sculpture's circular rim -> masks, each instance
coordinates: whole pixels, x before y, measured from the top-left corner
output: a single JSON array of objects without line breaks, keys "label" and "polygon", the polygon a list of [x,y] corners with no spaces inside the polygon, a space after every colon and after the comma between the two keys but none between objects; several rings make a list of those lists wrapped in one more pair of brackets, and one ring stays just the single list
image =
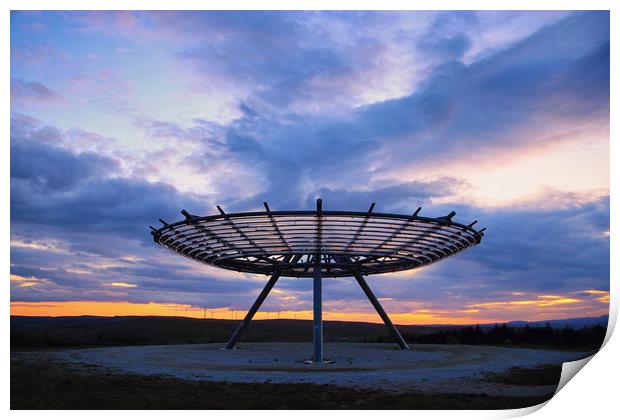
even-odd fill
[{"label": "sculpture's circular rim", "polygon": [[[316,222],[308,231],[319,229],[320,221],[335,217],[349,218],[351,222],[366,226],[369,220],[382,220],[404,221],[423,223],[427,231],[424,235],[424,241],[428,242],[427,249],[434,245],[433,251],[428,251],[429,255],[436,256],[421,262],[423,257],[409,258],[405,255],[396,254],[407,249],[396,250],[383,246],[384,256],[378,251],[364,255],[391,260],[380,263],[375,259],[373,267],[363,264],[365,260],[360,260],[359,265],[354,261],[340,261],[359,256],[354,252],[339,253],[320,250],[322,272],[323,277],[346,277],[353,276],[355,271],[365,275],[394,272],[412,269],[427,265],[479,244],[486,229],[476,230],[473,226],[476,222],[466,225],[451,220],[455,213],[453,212],[446,216],[433,218],[418,215],[419,209],[412,215],[350,211],[319,210],[281,211],[260,211],[231,213],[227,214],[220,209],[221,214],[198,217],[182,210],[185,219],[169,224],[160,219],[164,225],[160,229],[151,228],[155,242],[193,260],[230,270],[267,275],[277,273],[282,276],[291,277],[312,277],[312,270],[304,267],[311,265],[310,257],[317,252],[317,248],[303,250],[299,248],[294,252],[281,251],[269,253],[262,248],[284,248],[288,242],[282,238],[281,244],[272,244],[261,246],[253,239],[246,239],[247,244],[253,244],[255,251],[245,251],[246,247],[234,246],[229,250],[239,250],[238,254],[218,256],[206,260],[192,256],[193,247],[187,252],[188,244],[185,248],[174,246],[173,235],[166,236],[166,234],[184,228],[195,231],[200,230],[191,243],[208,242],[207,236],[216,236],[214,240],[225,244],[227,239],[218,237],[205,227],[206,223],[222,221],[231,225],[230,229],[236,229],[239,234],[249,238],[236,227],[235,222],[246,225],[255,222],[259,224],[269,220],[281,236],[277,226],[273,220],[284,217],[300,218],[313,217]],[[295,256],[307,254],[308,261],[297,264],[293,267],[286,259],[287,255]],[[462,236],[468,244],[461,243],[454,249],[447,250],[450,246],[454,247],[456,243],[444,238],[442,243],[439,232],[446,237]],[[251,258],[269,259],[270,263],[248,260]],[[422,242],[410,240],[410,249]],[[315,242],[321,243],[321,233],[319,232]],[[199,241],[196,240],[204,230],[208,230]],[[275,257],[283,257],[283,261],[274,261]],[[380,226],[374,228],[379,229],[387,228]],[[396,235],[405,236],[404,232]],[[395,238],[390,242],[398,242]],[[305,271],[299,272],[302,267]]]}]

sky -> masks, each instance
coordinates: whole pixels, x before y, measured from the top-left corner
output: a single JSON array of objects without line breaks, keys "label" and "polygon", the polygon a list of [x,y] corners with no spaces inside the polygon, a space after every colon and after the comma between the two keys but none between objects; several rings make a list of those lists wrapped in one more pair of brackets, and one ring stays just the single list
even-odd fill
[{"label": "sky", "polygon": [[[273,210],[312,209],[320,196],[325,210],[365,210],[376,201],[375,211],[409,214],[422,205],[421,215],[434,217],[457,211],[454,220],[488,228],[481,244],[446,260],[412,271],[373,276],[366,279],[396,323],[416,324],[495,322],[597,316],[609,313],[609,13],[557,11],[291,12],[136,12],[15,11],[11,13],[11,199],[11,313],[17,315],[170,315],[240,319],[268,279],[264,276],[229,272],[178,256],[154,244],[147,225],[183,219],[181,208],[198,215],[214,214],[219,204],[228,212],[260,210],[265,200]],[[324,319],[381,321],[353,279],[324,279]],[[255,318],[311,318],[311,280],[281,278]]]}]

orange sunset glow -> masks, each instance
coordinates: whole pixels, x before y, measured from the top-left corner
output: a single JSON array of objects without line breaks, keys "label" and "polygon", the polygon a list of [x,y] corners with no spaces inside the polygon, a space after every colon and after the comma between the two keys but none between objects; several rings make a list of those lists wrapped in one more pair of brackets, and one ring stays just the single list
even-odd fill
[{"label": "orange sunset glow", "polygon": [[[405,313],[392,311],[391,318],[395,323],[407,325],[499,323],[515,320],[535,321],[557,317],[565,318],[577,315],[584,316],[599,316],[608,313],[609,292],[596,290],[588,290],[580,293],[581,298],[567,297],[552,295],[540,295],[537,299],[490,302],[468,304],[465,308],[456,310],[439,310],[422,309]],[[213,308],[171,303],[135,303],[115,301],[108,302],[94,301],[69,301],[67,302],[11,302],[11,315],[30,316],[176,316],[195,318],[222,319],[234,320],[243,318],[245,311],[222,307]],[[362,312],[350,312],[324,311],[324,320],[355,321],[377,323],[382,323],[379,315],[370,310]],[[253,319],[312,319],[312,311],[308,310],[293,311],[289,310],[268,312],[259,311]]]}]

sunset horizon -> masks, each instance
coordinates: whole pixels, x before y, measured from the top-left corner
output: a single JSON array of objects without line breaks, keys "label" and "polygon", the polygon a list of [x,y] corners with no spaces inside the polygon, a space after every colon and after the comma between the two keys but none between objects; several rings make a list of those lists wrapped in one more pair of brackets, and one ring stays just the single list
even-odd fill
[{"label": "sunset horizon", "polygon": [[[424,325],[443,324],[462,325],[504,323],[514,321],[538,322],[554,319],[560,320],[574,318],[598,317],[609,314],[609,292],[597,290],[587,290],[573,294],[572,297],[552,295],[541,295],[529,300],[519,298],[511,301],[471,304],[465,309],[450,312],[446,311],[433,311],[422,309],[412,313],[390,312],[392,320],[397,324],[408,325]],[[37,302],[13,301],[10,306],[12,315],[22,316],[173,316],[206,319],[241,320],[245,314],[245,310],[226,307],[211,308],[165,302],[155,302],[137,303],[118,301],[105,302],[99,301]],[[383,320],[371,309],[365,312],[333,312],[329,310],[323,310],[323,320],[334,321],[367,322],[380,324]],[[294,311],[284,309],[280,311],[257,311],[254,320],[287,319],[312,320],[312,310]],[[499,307],[507,315],[482,318],[478,317],[481,308]],[[524,312],[518,308],[537,307],[544,311],[532,315],[531,310]],[[581,305],[580,311],[576,314],[567,311],[573,303]],[[382,300],[384,305],[389,308],[389,302]],[[583,305],[589,305],[591,309],[584,310]]]}]

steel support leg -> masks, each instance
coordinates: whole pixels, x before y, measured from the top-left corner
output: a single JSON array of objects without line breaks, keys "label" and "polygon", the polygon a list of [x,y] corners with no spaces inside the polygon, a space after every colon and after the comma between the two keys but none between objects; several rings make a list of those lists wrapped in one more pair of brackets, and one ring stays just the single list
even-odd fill
[{"label": "steel support leg", "polygon": [[232,349],[254,316],[277,281],[280,275],[279,273],[274,273],[269,280],[261,292],[252,306],[247,313],[243,320],[234,332],[230,338],[225,348],[228,349]]},{"label": "steel support leg", "polygon": [[397,340],[399,345],[401,349],[409,349],[409,347],[402,337],[398,330],[396,328],[372,291],[363,277],[359,272],[355,272],[354,275],[358,283],[382,319],[386,326]]},{"label": "steel support leg", "polygon": [[313,362],[323,362],[323,336],[322,313],[322,282],[321,269],[320,254],[315,257],[314,267],[313,296],[313,343],[314,347]]}]

